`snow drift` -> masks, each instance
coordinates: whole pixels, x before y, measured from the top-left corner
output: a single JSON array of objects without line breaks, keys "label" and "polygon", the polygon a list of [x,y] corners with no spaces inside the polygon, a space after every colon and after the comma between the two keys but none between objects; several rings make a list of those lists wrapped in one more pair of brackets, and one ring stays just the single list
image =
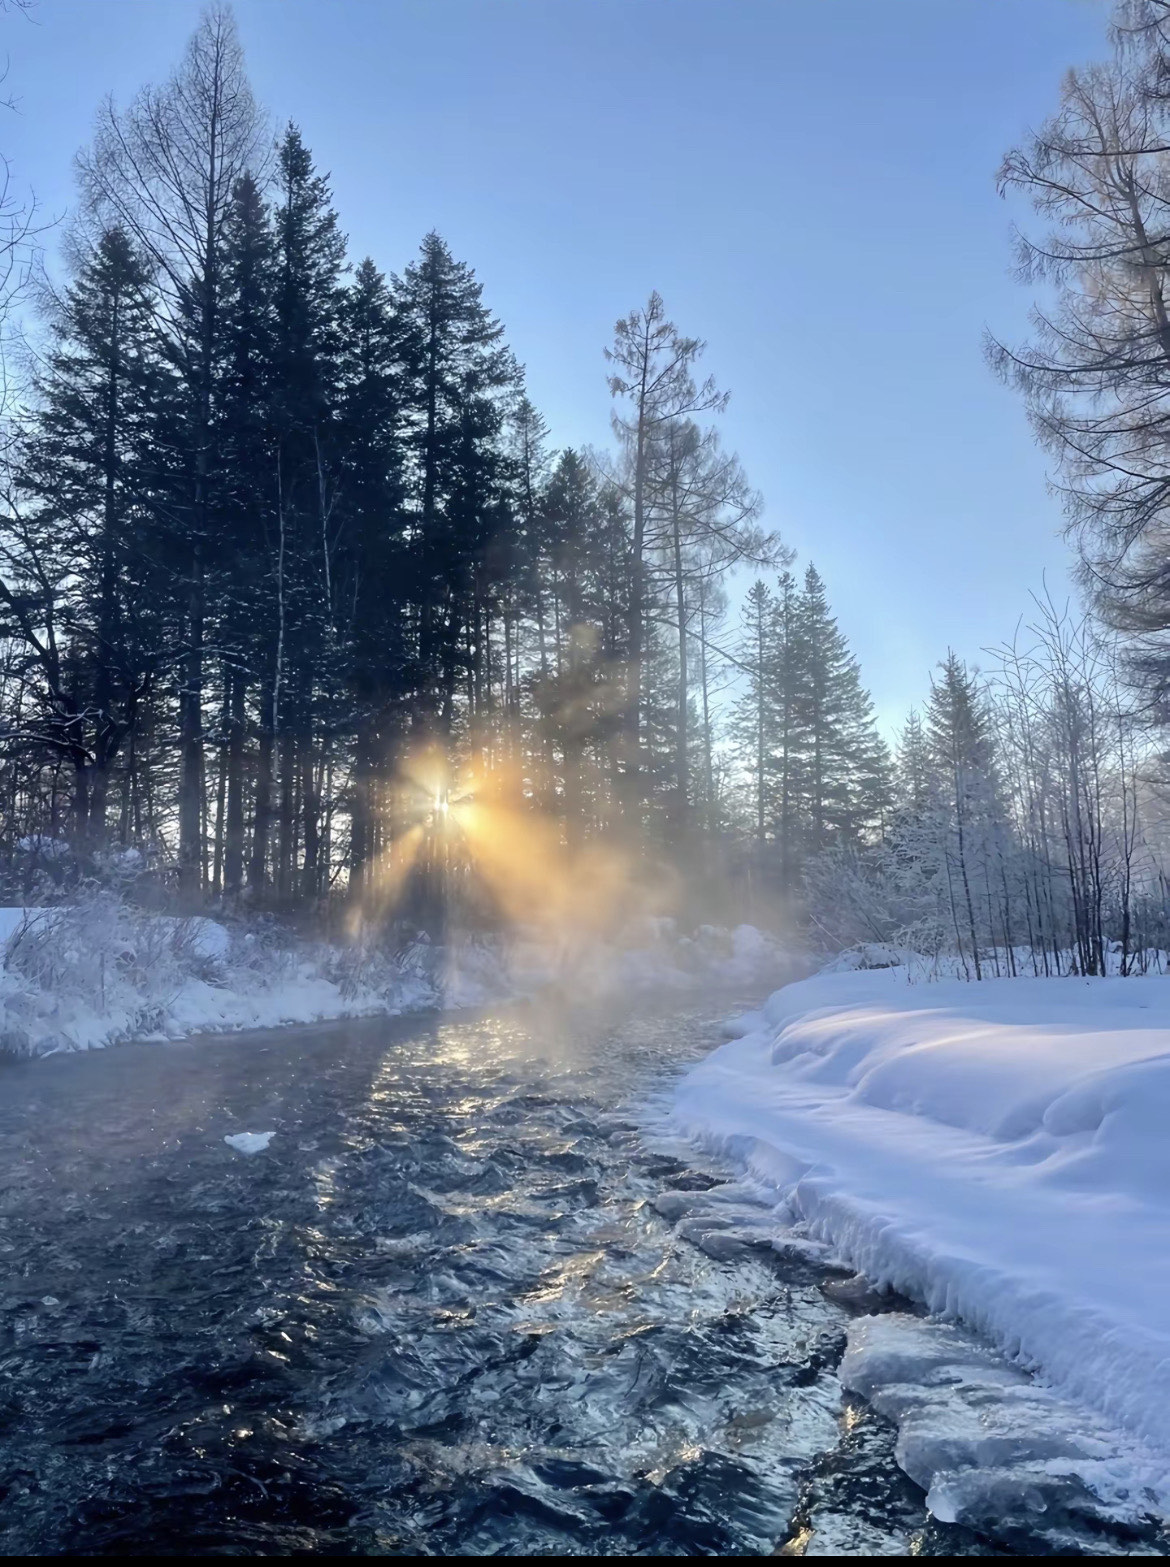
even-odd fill
[{"label": "snow drift", "polygon": [[1136,1436],[1170,1451],[1170,978],[1015,979],[911,985],[905,967],[822,974],[775,992],[760,1013],[738,1020],[736,1037],[694,1068],[677,1088],[672,1114],[683,1132],[727,1153],[785,1194],[789,1211],[869,1278],[923,1301],[937,1314],[961,1318],[1064,1394],[1089,1404]]}]

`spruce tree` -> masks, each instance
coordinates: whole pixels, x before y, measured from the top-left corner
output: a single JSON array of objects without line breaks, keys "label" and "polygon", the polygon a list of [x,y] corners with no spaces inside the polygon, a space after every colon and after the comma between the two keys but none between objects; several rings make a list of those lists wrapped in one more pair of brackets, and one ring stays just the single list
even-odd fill
[{"label": "spruce tree", "polygon": [[184,652],[176,693],[179,725],[178,870],[182,893],[191,900],[202,890],[204,854],[204,694],[207,631],[213,615],[207,574],[230,546],[219,509],[217,453],[214,432],[219,391],[224,237],[235,184],[260,158],[266,131],[250,90],[232,15],[225,7],[209,8],[191,39],[179,68],[163,87],[146,87],[123,114],[108,100],[102,107],[93,144],[77,161],[87,210],[106,227],[123,227],[149,265],[162,302],[153,322],[183,390],[166,442],[181,480],[171,502],[171,537],[177,581],[184,598],[183,624],[174,629]]},{"label": "spruce tree", "polygon": [[829,608],[823,581],[811,563],[806,571],[800,605],[800,635],[805,668],[799,703],[803,732],[805,851],[814,854],[833,844],[856,842],[879,825],[889,794],[889,755],[877,731],[869,695],[861,685],[859,668]]},{"label": "spruce tree", "polygon": [[213,886],[232,900],[243,890],[245,855],[245,757],[248,689],[257,693],[260,737],[254,793],[254,829],[249,881],[254,893],[263,889],[270,826],[275,646],[277,607],[269,555],[273,517],[274,411],[276,365],[275,244],[270,214],[256,180],[248,174],[236,183],[225,239],[222,332],[222,387],[216,435],[222,456],[221,501],[231,548],[217,564],[218,641],[223,679],[219,797],[224,801],[223,844],[217,831]]},{"label": "spruce tree", "polygon": [[170,581],[162,570],[159,521],[166,484],[156,465],[155,426],[168,400],[168,379],[155,351],[152,323],[156,302],[147,268],[123,229],[104,231],[59,300],[52,324],[53,344],[38,378],[39,406],[19,447],[18,481],[32,505],[14,560],[27,564],[29,596],[6,595],[12,626],[33,658],[43,693],[49,742],[70,760],[74,768],[73,833],[79,844],[97,848],[105,839],[109,771],[145,697],[175,655],[164,617]]},{"label": "spruce tree", "polygon": [[348,682],[354,734],[353,775],[350,788],[349,868],[352,893],[360,894],[368,867],[378,851],[377,769],[380,758],[394,758],[401,749],[406,721],[406,699],[412,678],[407,639],[410,582],[405,533],[405,487],[403,437],[403,349],[401,329],[390,287],[369,258],[359,264],[340,306],[340,386],[337,407],[337,436],[340,452],[340,504],[345,540],[338,600],[345,613]]},{"label": "spruce tree", "polygon": [[916,709],[912,709],[903,726],[898,742],[893,778],[895,803],[899,811],[911,816],[918,816],[928,808],[931,795],[931,760],[929,743],[921,717]]},{"label": "spruce tree", "polygon": [[481,650],[482,585],[475,570],[501,518],[505,408],[520,386],[520,369],[502,340],[503,328],[482,303],[482,289],[470,267],[455,260],[443,239],[433,232],[424,239],[418,261],[409,265],[394,287],[405,347],[405,439],[416,478],[411,494],[409,538],[413,568],[412,598],[416,607],[418,677],[413,716],[416,728],[450,730],[465,635]]},{"label": "spruce tree", "polygon": [[[321,787],[330,754],[339,678],[336,630],[338,530],[338,455],[335,431],[340,355],[339,323],[344,245],[326,178],[317,173],[298,129],[290,124],[278,148],[277,197],[274,211],[276,284],[273,412],[276,446],[276,572],[278,580],[278,616],[274,714],[280,785],[277,885],[282,897],[291,896],[298,843],[303,843],[301,894],[310,899],[322,891]],[[317,734],[327,713],[331,733]]]},{"label": "spruce tree", "polygon": [[932,679],[926,727],[942,810],[943,841],[940,845],[959,956],[965,963],[964,938],[968,942],[975,979],[983,978],[982,923],[976,906],[980,880],[988,884],[990,843],[998,811],[993,740],[986,706],[975,678],[953,651],[949,651],[936,679]]}]

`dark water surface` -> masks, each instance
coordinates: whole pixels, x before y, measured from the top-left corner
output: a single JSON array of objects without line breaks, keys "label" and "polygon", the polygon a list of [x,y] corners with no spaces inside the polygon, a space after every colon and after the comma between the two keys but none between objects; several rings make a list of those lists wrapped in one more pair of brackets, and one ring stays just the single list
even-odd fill
[{"label": "dark water surface", "polygon": [[[731,1246],[724,1261],[693,1244],[652,1205],[666,1193],[711,1188],[720,1172],[645,1144],[636,1105],[714,1041],[731,998],[712,998],[709,1009],[556,1019],[546,1009],[518,1008],[493,1016],[366,1022],[117,1050],[0,1067],[0,1541],[7,1554],[772,1554],[995,1554],[994,1546],[926,1518],[922,1495],[893,1464],[893,1431],[862,1404],[843,1399],[836,1375],[848,1310],[823,1294],[824,1266]],[[276,1131],[268,1151],[244,1158],[222,1140],[238,1131]]]}]

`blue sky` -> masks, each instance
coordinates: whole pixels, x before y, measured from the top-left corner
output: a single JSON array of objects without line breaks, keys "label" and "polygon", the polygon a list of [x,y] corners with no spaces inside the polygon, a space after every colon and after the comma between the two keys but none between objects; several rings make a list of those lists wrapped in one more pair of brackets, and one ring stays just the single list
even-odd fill
[{"label": "blue sky", "polygon": [[[1060,514],[1017,398],[991,377],[980,352],[984,328],[1013,340],[1025,333],[1028,295],[1011,277],[1010,212],[993,189],[1001,153],[1054,107],[1063,71],[1105,52],[1108,11],[1099,0],[358,0],[237,0],[237,15],[255,89],[278,123],[295,117],[331,182],[355,259],[369,252],[386,271],[400,269],[432,226],[476,269],[560,444],[604,443],[609,415],[602,350],[617,318],[658,288],[681,329],[708,340],[707,366],[733,394],[723,430],[766,499],[768,521],[820,571],[886,724],[922,698],[930,668],[950,645],[970,660],[1009,634],[1044,575],[1060,591],[1068,583]],[[121,99],[169,72],[199,14],[198,0],[40,0],[33,20],[0,18],[18,112],[0,121],[16,182],[33,186],[45,211],[64,215],[73,200],[71,162],[106,91]]]}]

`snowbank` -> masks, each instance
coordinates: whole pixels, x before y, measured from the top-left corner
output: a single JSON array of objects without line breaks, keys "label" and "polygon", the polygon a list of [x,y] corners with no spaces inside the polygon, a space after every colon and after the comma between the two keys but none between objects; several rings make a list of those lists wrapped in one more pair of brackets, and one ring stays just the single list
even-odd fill
[{"label": "snowbank", "polygon": [[1170,1452],[1170,978],[1014,979],[910,985],[905,967],[818,975],[774,993],[761,1012],[738,1021],[738,1036],[691,1070],[678,1087],[672,1114],[684,1133],[728,1153],[786,1194],[789,1209],[854,1267],[949,1317],[960,1317],[1065,1395],[1087,1403],[1144,1440]]},{"label": "snowbank", "polygon": [[436,1003],[436,987],[420,963],[277,939],[273,932],[231,928],[206,917],[183,918],[143,913],[113,894],[97,892],[73,904],[41,908],[0,908],[0,1052],[27,1056],[98,1047],[128,1038],[168,1039],[203,1031],[239,1030],[421,1008]]},{"label": "snowbank", "polygon": [[124,1039],[169,1039],[207,1031],[244,1030],[363,1016],[476,1006],[531,993],[553,982],[585,1000],[701,984],[776,983],[792,972],[792,962],[773,938],[745,925],[732,932],[705,926],[693,939],[679,934],[669,921],[650,922],[611,945],[596,943],[557,952],[533,934],[509,938],[475,937],[440,946],[421,941],[398,953],[375,945],[297,941],[274,929],[144,913],[113,893],[99,891],[69,905],[40,908],[0,908],[0,1053],[31,1055],[98,1047]]}]

